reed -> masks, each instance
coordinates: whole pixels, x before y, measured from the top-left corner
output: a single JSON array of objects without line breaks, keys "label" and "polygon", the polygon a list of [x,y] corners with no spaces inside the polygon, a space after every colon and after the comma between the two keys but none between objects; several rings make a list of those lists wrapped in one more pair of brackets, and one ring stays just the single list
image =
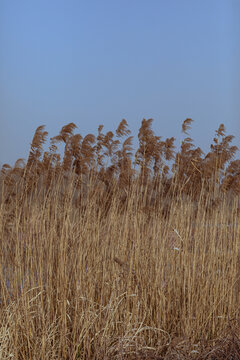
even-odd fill
[{"label": "reed", "polygon": [[[133,156],[132,141],[126,120],[122,120],[115,132],[103,133],[103,126],[99,126],[97,136],[74,134],[75,124],[71,123],[62,128],[59,135],[51,139],[50,148],[44,151],[47,134],[42,126],[36,130],[27,163],[20,158],[12,169],[7,163],[2,167],[0,183],[0,281],[1,287],[0,300],[0,359],[171,359],[213,359],[239,358],[240,250],[239,246],[240,228],[239,218],[240,210],[240,160],[236,160],[237,148],[231,145],[233,137],[226,134],[222,124],[216,132],[210,152],[206,155],[194,145],[188,133],[192,120],[187,118],[182,125],[184,138],[179,152],[175,152],[174,137],[163,140],[152,132],[152,119],[144,120],[138,133],[139,147]],[[65,147],[62,159],[56,147],[60,141]]]}]

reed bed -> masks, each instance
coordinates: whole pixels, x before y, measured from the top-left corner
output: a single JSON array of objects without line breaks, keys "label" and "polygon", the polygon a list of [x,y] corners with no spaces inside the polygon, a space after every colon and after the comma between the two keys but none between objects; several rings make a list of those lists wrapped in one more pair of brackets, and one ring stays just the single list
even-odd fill
[{"label": "reed bed", "polygon": [[[114,134],[110,132],[104,134],[100,125],[97,138],[90,134],[83,138],[78,134],[74,135],[75,125],[71,123],[62,128],[59,135],[51,139],[49,150],[44,152],[47,133],[42,126],[36,130],[27,162],[19,159],[13,168],[5,163],[1,170],[0,219],[0,318],[0,359],[183,359],[240,359],[239,320],[240,316],[240,200],[240,161],[235,159],[237,148],[231,145],[232,136],[226,136],[223,124],[216,132],[211,150],[206,156],[199,148],[195,149],[188,133],[192,120],[187,118],[182,125],[184,139],[178,152],[174,152],[174,138],[163,140],[153,134],[150,120],[143,120],[138,136],[140,146],[133,157],[127,122],[123,120]],[[64,143],[65,148],[62,160],[57,148],[58,141]]]}]

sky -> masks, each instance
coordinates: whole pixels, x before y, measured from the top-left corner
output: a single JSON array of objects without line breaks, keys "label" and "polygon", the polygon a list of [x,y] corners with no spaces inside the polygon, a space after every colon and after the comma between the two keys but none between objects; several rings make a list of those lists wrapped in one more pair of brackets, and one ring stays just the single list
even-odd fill
[{"label": "sky", "polygon": [[191,135],[196,145],[207,151],[216,130],[221,123],[225,124],[228,134],[236,135],[234,145],[240,145],[240,0],[81,0],[0,0],[0,164],[7,163],[11,165],[19,158],[27,158],[32,138],[36,128],[40,125],[45,125],[50,137],[58,134],[63,125],[73,122],[78,126],[77,132],[84,136],[88,133],[97,134],[98,125],[103,124],[105,131],[115,131],[121,120],[126,118],[137,145],[137,134],[143,118],[154,118],[153,129],[156,135],[166,137],[177,137],[176,146],[180,143],[182,122],[187,118],[194,119]]}]

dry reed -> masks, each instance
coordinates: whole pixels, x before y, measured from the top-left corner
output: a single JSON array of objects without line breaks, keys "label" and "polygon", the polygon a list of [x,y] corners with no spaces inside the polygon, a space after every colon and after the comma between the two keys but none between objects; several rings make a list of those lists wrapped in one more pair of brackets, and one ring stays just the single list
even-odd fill
[{"label": "dry reed", "polygon": [[[33,139],[27,164],[19,159],[13,168],[6,164],[2,167],[0,183],[0,247],[1,267],[0,272],[1,295],[0,359],[191,359],[211,359],[240,358],[239,339],[240,250],[239,246],[240,230],[239,216],[240,212],[240,160],[233,159],[238,149],[231,145],[233,137],[227,136],[223,124],[218,129],[209,153],[205,156],[200,148],[196,148],[188,134],[192,120],[187,118],[182,125],[184,137],[179,153],[174,152],[174,138],[163,140],[152,132],[152,119],[144,120],[138,134],[139,146],[133,157],[132,141],[126,120],[122,120],[115,132],[102,133],[103,126],[99,126],[97,137],[89,133],[84,139],[80,134],[74,134],[75,124],[71,123],[62,128],[59,135],[51,139],[50,149],[44,152],[43,147],[47,134],[42,126],[37,129]],[[58,142],[63,142],[65,147],[62,161],[57,148]]]}]

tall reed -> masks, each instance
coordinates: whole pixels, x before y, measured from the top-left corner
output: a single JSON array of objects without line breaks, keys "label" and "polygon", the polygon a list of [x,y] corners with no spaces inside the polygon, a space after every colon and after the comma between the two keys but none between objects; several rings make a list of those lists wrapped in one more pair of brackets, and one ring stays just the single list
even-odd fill
[{"label": "tall reed", "polygon": [[[163,141],[151,131],[151,121],[143,121],[139,134],[140,146],[133,161],[131,143],[127,124],[125,119],[116,130],[117,141],[111,132],[103,134],[100,126],[97,139],[91,133],[84,138],[73,134],[74,124],[64,127],[58,136],[52,139],[51,149],[44,153],[42,146],[47,134],[42,127],[37,129],[27,164],[20,161],[12,168],[5,165],[2,169],[0,213],[0,257],[1,261],[0,278],[1,289],[0,318],[0,349],[1,359],[132,359],[140,356],[165,357],[185,351],[184,356],[200,355],[202,345],[215,341],[228,332],[229,321],[239,319],[240,261],[239,239],[240,235],[239,211],[239,163],[232,158],[237,149],[230,147],[230,138],[226,138],[223,126],[218,129],[216,145],[205,158],[201,151],[193,148],[192,139],[184,139],[180,152],[174,155],[174,138]],[[66,144],[62,163],[56,145],[60,140]],[[187,131],[192,121],[187,120],[183,125],[183,132]],[[169,161],[173,161],[173,170],[171,174]]]}]

